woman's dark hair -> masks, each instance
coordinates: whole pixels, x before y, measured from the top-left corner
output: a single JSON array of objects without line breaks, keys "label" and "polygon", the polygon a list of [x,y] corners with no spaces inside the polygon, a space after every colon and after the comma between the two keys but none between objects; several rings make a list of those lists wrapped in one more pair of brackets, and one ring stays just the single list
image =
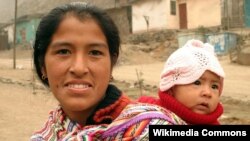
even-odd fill
[{"label": "woman's dark hair", "polygon": [[120,39],[118,30],[112,19],[108,16],[106,12],[92,5],[86,3],[80,2],[76,2],[74,3],[66,4],[55,8],[50,11],[47,15],[42,18],[36,32],[35,42],[33,48],[34,48],[34,52],[33,57],[36,70],[37,73],[39,78],[45,85],[49,86],[47,78],[46,80],[42,79],[42,68],[45,64],[44,60],[46,51],[51,41],[51,39],[53,35],[56,31],[59,25],[63,20],[65,18],[68,16],[73,16],[81,20],[87,19],[91,19],[95,20],[102,30],[107,40],[108,46],[109,46],[109,50],[112,67],[116,64],[118,56],[119,56],[120,44]]}]

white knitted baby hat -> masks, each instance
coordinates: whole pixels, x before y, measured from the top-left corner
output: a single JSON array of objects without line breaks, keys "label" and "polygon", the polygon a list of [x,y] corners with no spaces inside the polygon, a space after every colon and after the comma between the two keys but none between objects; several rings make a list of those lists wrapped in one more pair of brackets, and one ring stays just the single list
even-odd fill
[{"label": "white knitted baby hat", "polygon": [[219,90],[221,95],[223,84],[223,83],[225,75],[224,71],[215,55],[214,51],[214,47],[210,44],[201,42],[202,41],[192,39],[187,42],[183,47],[178,49],[173,53],[171,54],[166,62],[163,70],[161,74],[160,87],[160,91],[166,91],[170,89],[172,87],[177,84],[188,84],[192,83],[200,78],[205,71],[208,70],[216,74],[221,77],[221,89]]}]

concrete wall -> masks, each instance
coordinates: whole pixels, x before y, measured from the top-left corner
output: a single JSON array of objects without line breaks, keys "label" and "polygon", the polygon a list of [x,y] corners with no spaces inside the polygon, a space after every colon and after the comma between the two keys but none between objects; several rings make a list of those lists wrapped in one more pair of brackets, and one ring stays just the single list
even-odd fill
[{"label": "concrete wall", "polygon": [[170,4],[170,0],[167,0],[166,3],[167,8],[166,9],[165,11],[167,16],[167,27],[165,28],[170,29],[179,29],[179,12],[177,0],[176,3],[176,15],[171,15],[170,10],[170,6],[171,8]]},{"label": "concrete wall", "polygon": [[121,38],[123,38],[127,36],[127,35],[131,33],[131,28],[132,28],[130,16],[128,11],[129,9],[129,7],[121,7],[123,8],[111,9],[107,10],[107,12],[113,20],[117,26],[120,33]]},{"label": "concrete wall", "polygon": [[219,26],[221,25],[221,1],[219,0],[187,0],[187,21],[188,29],[198,28],[200,26],[208,27]]},{"label": "concrete wall", "polygon": [[6,31],[8,35],[8,43],[11,43],[12,44],[14,40],[14,36],[13,38],[14,34],[14,26],[15,25],[11,24],[4,28],[4,31]]},{"label": "concrete wall", "polygon": [[40,21],[40,18],[34,18],[32,19],[20,22],[17,23],[16,30],[16,43],[19,44],[27,44],[31,46],[33,44],[34,40],[37,27]]},{"label": "concrete wall", "polygon": [[249,0],[245,0],[244,13],[245,11],[244,16],[245,14],[244,18],[245,22],[245,27],[250,27],[250,1]]},{"label": "concrete wall", "polygon": [[[132,32],[135,33],[143,31],[151,30],[172,29],[180,29],[179,18],[179,13],[178,4],[182,3],[186,3],[187,7],[187,28],[192,29],[197,28],[201,26],[208,27],[221,26],[221,0],[176,0],[176,15],[170,15],[170,0],[140,0],[132,3]],[[144,16],[148,16],[148,28],[147,23]]]},{"label": "concrete wall", "polygon": [[[178,27],[178,16],[171,16],[170,13],[170,0],[140,0],[142,1],[138,1],[132,4],[132,28],[133,26],[132,32],[135,33],[143,31],[151,30],[168,29],[177,29]],[[148,27],[147,25],[146,18],[148,18]]]},{"label": "concrete wall", "polygon": [[8,35],[5,31],[5,33],[0,33],[0,50],[4,50],[9,49],[8,40]]}]

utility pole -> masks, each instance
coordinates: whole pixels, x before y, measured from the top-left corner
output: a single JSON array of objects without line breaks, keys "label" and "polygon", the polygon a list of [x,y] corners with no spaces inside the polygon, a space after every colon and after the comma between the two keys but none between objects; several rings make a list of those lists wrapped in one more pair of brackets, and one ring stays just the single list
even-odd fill
[{"label": "utility pole", "polygon": [[[227,30],[229,30],[230,22],[229,8],[229,5],[228,0],[226,0],[226,4],[227,12]],[[230,6],[231,6],[231,5],[230,4]]]},{"label": "utility pole", "polygon": [[13,43],[13,69],[16,69],[16,25],[17,11],[17,0],[15,0],[15,7],[14,22],[14,31],[13,35],[14,33],[13,40],[14,40]]}]

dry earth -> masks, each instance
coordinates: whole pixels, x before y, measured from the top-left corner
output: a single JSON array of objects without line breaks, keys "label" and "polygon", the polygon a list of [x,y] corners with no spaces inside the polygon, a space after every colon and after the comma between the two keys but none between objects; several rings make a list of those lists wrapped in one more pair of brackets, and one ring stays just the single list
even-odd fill
[{"label": "dry earth", "polygon": [[[18,50],[16,62],[17,69],[13,69],[12,51],[0,51],[0,126],[0,140],[16,141],[17,140],[23,141],[24,140],[28,140],[34,130],[40,128],[43,123],[47,118],[49,110],[55,107],[57,103],[52,94],[37,81],[34,74],[31,69],[33,66],[31,62],[31,51],[23,50]],[[219,58],[225,70],[226,74],[224,89],[222,97],[222,101],[225,111],[221,119],[220,119],[223,124],[250,124],[250,66],[243,66],[236,64],[230,62],[227,56]],[[142,51],[134,51],[130,48],[127,48],[123,53],[127,55],[122,57],[123,62],[114,69],[114,76],[117,84],[132,98],[137,98],[140,94],[139,88],[134,85],[138,79],[136,73],[136,71],[142,74],[140,79],[144,79],[143,84],[147,89],[143,89],[143,94],[152,95],[156,96],[156,92],[159,79],[159,74],[162,69],[164,62],[157,60],[154,55],[158,52],[146,53]]]}]

